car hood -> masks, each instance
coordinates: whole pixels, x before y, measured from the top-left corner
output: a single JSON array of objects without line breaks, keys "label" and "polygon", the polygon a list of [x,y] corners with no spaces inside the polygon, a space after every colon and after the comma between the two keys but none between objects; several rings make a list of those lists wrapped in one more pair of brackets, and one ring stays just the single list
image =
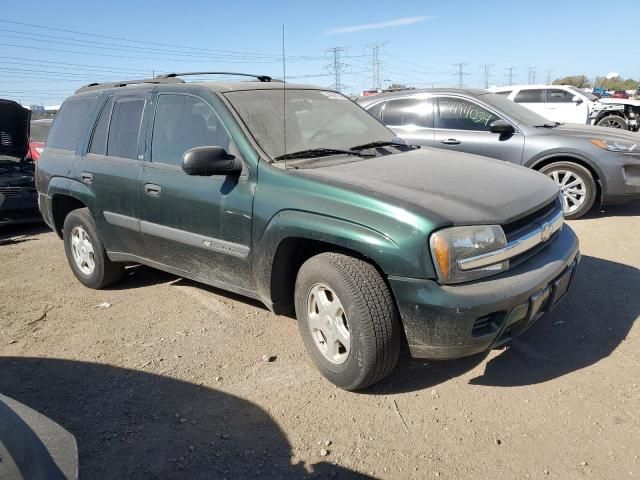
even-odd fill
[{"label": "car hood", "polygon": [[602,103],[609,104],[613,104],[628,105],[638,107],[640,107],[640,100],[631,99],[615,98],[608,97],[604,98],[600,98],[599,101]]},{"label": "car hood", "polygon": [[432,216],[457,225],[488,224],[505,224],[528,214],[551,201],[558,195],[558,188],[554,182],[538,172],[510,163],[469,154],[424,147],[413,151],[317,168],[298,170],[299,174],[316,178],[368,192],[428,212]]},{"label": "car hood", "polygon": [[[584,138],[590,139],[593,138],[605,140],[615,140],[631,142],[637,142],[640,140],[636,132],[635,133],[619,129],[578,124],[564,124],[554,128],[548,129],[548,133],[552,135],[557,135]],[[544,127],[537,127],[542,129]]]},{"label": "car hood", "polygon": [[22,160],[27,154],[29,146],[29,133],[31,112],[14,101],[0,99],[0,160]]}]

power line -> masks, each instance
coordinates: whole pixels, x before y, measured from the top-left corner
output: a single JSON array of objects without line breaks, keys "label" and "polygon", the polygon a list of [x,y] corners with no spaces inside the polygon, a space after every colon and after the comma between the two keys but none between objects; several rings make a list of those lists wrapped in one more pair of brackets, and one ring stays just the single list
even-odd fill
[{"label": "power line", "polygon": [[515,69],[515,67],[507,67],[508,74],[508,84],[509,86],[513,85],[513,72]]},{"label": "power line", "polygon": [[464,63],[458,63],[453,66],[458,68],[458,72],[453,75],[458,75],[458,88],[463,88],[464,84],[464,76],[468,74],[464,71],[464,67],[468,64]]},{"label": "power line", "polygon": [[483,66],[484,84],[484,88],[487,89],[489,88],[490,69],[494,66],[496,65],[492,64],[485,64]]},{"label": "power line", "polygon": [[346,85],[342,85],[341,80],[341,74],[351,65],[341,62],[341,56],[343,52],[346,52],[346,47],[334,47],[327,50],[327,53],[331,54],[333,58],[332,63],[326,66],[325,65],[325,69],[334,75],[334,83],[333,88],[338,91],[340,91],[344,88],[346,88]]}]

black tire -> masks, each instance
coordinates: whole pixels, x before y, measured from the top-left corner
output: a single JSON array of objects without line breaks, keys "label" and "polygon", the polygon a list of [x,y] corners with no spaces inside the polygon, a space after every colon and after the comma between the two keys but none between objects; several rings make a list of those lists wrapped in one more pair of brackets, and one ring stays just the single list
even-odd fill
[{"label": "black tire", "polygon": [[597,126],[627,130],[629,129],[628,123],[623,117],[616,115],[609,115],[602,118],[597,122]]},{"label": "black tire", "polygon": [[[301,334],[307,350],[316,366],[327,379],[339,387],[348,390],[362,389],[377,382],[391,373],[397,364],[402,336],[399,316],[391,292],[382,277],[372,265],[361,260],[342,254],[327,252],[312,257],[301,266],[297,276],[295,288],[295,308]],[[312,335],[308,317],[308,299],[312,288],[319,283],[325,285],[335,292],[343,306],[348,322],[348,327],[351,340],[351,349],[346,360],[341,364],[332,363],[325,357],[316,344]]]},{"label": "black tire", "polygon": [[565,208],[565,218],[571,220],[579,218],[588,212],[595,202],[597,195],[597,190],[595,181],[590,171],[586,168],[579,164],[567,161],[560,161],[545,166],[540,169],[540,172],[545,174],[553,179],[553,172],[566,171],[571,172],[582,179],[585,189],[584,201],[579,208],[570,213]]},{"label": "black tire", "polygon": [[[100,289],[115,283],[123,278],[125,270],[124,263],[112,262],[107,256],[106,252],[97,232],[96,226],[90,213],[87,207],[70,212],[65,219],[63,229],[63,238],[66,256],[69,264],[73,272],[80,282],[86,286],[93,289]],[[81,227],[86,233],[93,247],[94,252],[93,257],[95,265],[93,271],[89,274],[83,272],[77,264],[73,257],[71,242],[72,232],[75,227]]]}]

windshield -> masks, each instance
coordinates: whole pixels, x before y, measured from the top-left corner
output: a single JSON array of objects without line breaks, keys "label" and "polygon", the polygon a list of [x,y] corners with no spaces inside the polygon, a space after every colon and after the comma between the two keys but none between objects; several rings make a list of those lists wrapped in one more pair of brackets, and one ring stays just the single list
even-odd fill
[{"label": "windshield", "polygon": [[555,123],[538,114],[500,95],[493,93],[480,94],[480,98],[490,105],[501,111],[510,117],[516,122],[528,125],[537,126],[541,126],[546,124]]},{"label": "windshield", "polygon": [[[260,146],[272,159],[290,153],[316,149],[342,149],[347,150],[357,146],[379,141],[392,141],[396,136],[359,106],[341,94],[331,91],[296,89],[255,90],[224,93]],[[286,105],[286,120],[283,114]]]},{"label": "windshield", "polygon": [[599,99],[598,98],[597,96],[589,92],[587,92],[576,87],[570,86],[569,85],[569,89],[570,89],[576,93],[586,97],[587,98],[591,101],[595,101]]}]

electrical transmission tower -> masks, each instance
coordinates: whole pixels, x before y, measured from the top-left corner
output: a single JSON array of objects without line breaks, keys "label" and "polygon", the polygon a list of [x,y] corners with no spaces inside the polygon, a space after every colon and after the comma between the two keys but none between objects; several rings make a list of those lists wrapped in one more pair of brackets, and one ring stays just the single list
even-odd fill
[{"label": "electrical transmission tower", "polygon": [[508,79],[508,84],[509,86],[513,85],[513,72],[515,69],[515,67],[509,67],[507,68],[508,74],[507,73]]},{"label": "electrical transmission tower", "polygon": [[454,74],[458,76],[458,88],[463,88],[464,84],[464,76],[468,74],[464,71],[464,67],[468,64],[464,63],[458,63],[453,65],[458,68],[458,72]]},{"label": "electrical transmission tower", "polygon": [[346,52],[346,47],[333,47],[335,48],[328,49],[327,52],[332,58],[332,62],[324,68],[330,73],[334,75],[334,81],[333,88],[338,91],[343,91],[341,90],[347,86],[341,83],[341,74],[346,72],[350,65],[342,62],[341,59],[342,54]]},{"label": "electrical transmission tower", "polygon": [[366,47],[373,49],[372,50],[372,90],[381,90],[380,71],[380,48],[389,42],[384,42],[382,43],[371,44]]},{"label": "electrical transmission tower", "polygon": [[546,83],[547,85],[551,85],[551,76],[552,70],[547,70],[547,79]]},{"label": "electrical transmission tower", "polygon": [[484,88],[487,89],[489,88],[489,79],[491,75],[490,73],[490,69],[495,65],[491,64],[484,64],[483,66],[484,84]]},{"label": "electrical transmission tower", "polygon": [[528,84],[535,84],[536,82],[536,67],[529,67],[528,74]]}]

